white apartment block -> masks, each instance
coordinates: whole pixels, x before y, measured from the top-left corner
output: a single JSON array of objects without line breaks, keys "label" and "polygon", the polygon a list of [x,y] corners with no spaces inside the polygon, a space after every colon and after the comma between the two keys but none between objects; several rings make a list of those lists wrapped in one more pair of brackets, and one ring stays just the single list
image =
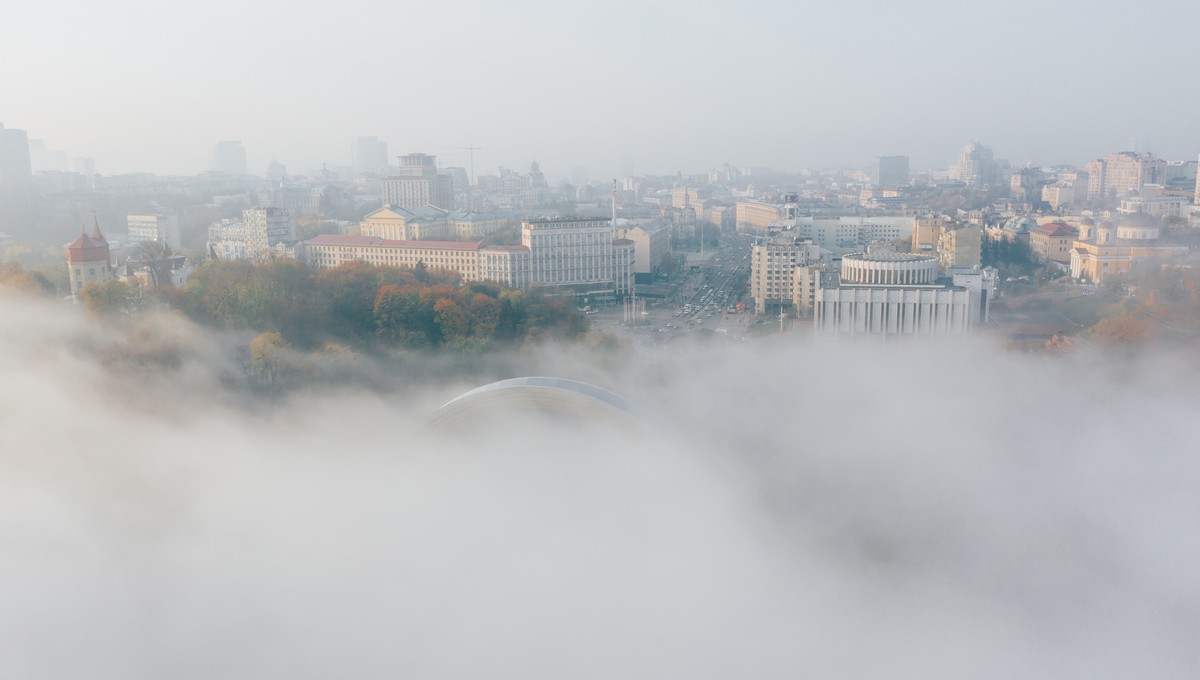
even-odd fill
[{"label": "white apartment block", "polygon": [[127,215],[127,238],[130,243],[153,242],[164,243],[172,249],[178,249],[180,245],[180,236],[177,218],[159,213],[143,215]]},{"label": "white apartment block", "polygon": [[281,208],[267,207],[265,208],[254,208],[243,210],[242,219],[245,229],[245,250],[247,258],[256,261],[264,261],[271,258],[273,252],[278,252],[277,246],[296,242],[295,226],[287,209]]},{"label": "white apartment block", "polygon": [[209,225],[207,247],[209,256],[221,260],[240,260],[247,259],[245,225],[240,221],[225,219]]},{"label": "white apartment block", "polygon": [[628,293],[632,288],[634,245],[632,241],[621,239],[625,243],[615,244],[615,228],[610,219],[581,218],[552,218],[525,221],[522,225],[522,244],[529,249],[532,262],[531,277],[535,284],[570,286],[611,287],[618,294]]},{"label": "white apartment block", "polygon": [[816,245],[830,249],[862,249],[874,241],[882,241],[911,240],[914,226],[914,218],[909,216],[802,216],[796,219],[794,228],[798,237],[813,241]]},{"label": "white apartment block", "polygon": [[767,304],[794,304],[797,276],[808,276],[808,271],[798,271],[828,259],[828,252],[823,255],[820,247],[810,242],[801,242],[791,238],[782,237],[753,245],[751,252],[751,295],[754,300],[757,315],[764,313]]}]

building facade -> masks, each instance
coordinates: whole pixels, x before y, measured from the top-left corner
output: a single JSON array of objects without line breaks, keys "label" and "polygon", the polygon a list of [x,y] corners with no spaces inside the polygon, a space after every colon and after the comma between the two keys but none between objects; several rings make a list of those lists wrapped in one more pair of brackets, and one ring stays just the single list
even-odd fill
[{"label": "building facade", "polygon": [[245,232],[245,252],[248,259],[258,262],[269,260],[279,252],[276,246],[285,246],[296,243],[295,226],[286,208],[261,207],[243,210],[242,216]]},{"label": "building facade", "polygon": [[751,271],[750,288],[757,315],[765,313],[767,304],[795,305],[796,291],[796,276],[808,276],[807,267],[822,263],[822,251],[820,247],[808,242],[789,237],[781,236],[752,246],[751,253]]},{"label": "building facade", "polygon": [[454,185],[452,175],[440,174],[437,169],[435,156],[417,153],[400,156],[400,164],[397,175],[384,179],[381,184],[382,199],[383,205],[393,205],[405,208],[412,208],[430,205],[446,211],[455,210]]},{"label": "building facade", "polygon": [[874,159],[872,170],[872,182],[874,186],[892,188],[904,186],[909,183],[909,158],[905,156],[881,156]]},{"label": "building facade", "polygon": [[366,175],[379,173],[385,171],[388,165],[388,148],[386,143],[374,136],[358,137],[352,146],[351,151],[351,164],[355,175]]},{"label": "building facade", "polygon": [[[585,287],[611,286],[618,295],[632,290],[632,240],[614,251],[615,229],[610,219],[582,218],[551,218],[524,221],[522,225],[522,245],[529,249],[531,258],[531,279],[536,284]],[[624,261],[627,256],[630,260],[627,267]]]},{"label": "building facade", "polygon": [[1042,262],[1051,261],[1065,263],[1070,262],[1073,243],[1078,238],[1079,230],[1063,222],[1057,221],[1039,225],[1029,231],[1029,237],[1030,248],[1034,257]]},{"label": "building facade", "polygon": [[363,217],[359,234],[389,240],[448,240],[451,232],[448,212],[431,206],[421,206],[410,208],[405,208],[395,205],[387,205]]},{"label": "building facade", "polygon": [[178,222],[177,218],[160,213],[133,215],[127,215],[127,233],[128,241],[132,244],[144,242],[156,242],[163,243],[173,249],[178,249],[180,245],[180,238]]},{"label": "building facade", "polygon": [[1098,283],[1112,276],[1129,274],[1135,262],[1167,262],[1186,256],[1189,248],[1178,245],[1159,244],[1160,229],[1155,222],[1138,215],[1128,215],[1117,226],[1105,220],[1098,225],[1085,223],[1080,226],[1078,239],[1073,243],[1070,258],[1070,274],[1074,279]]},{"label": "building facade", "polygon": [[631,240],[635,245],[634,273],[647,279],[657,275],[670,252],[671,225],[659,220],[652,220],[641,223],[619,225],[615,233],[620,237]]},{"label": "building facade", "polygon": [[113,278],[113,271],[109,244],[101,232],[97,224],[90,235],[84,232],[66,246],[66,251],[71,293],[76,298],[80,295],[84,287],[93,283],[102,283]]},{"label": "building facade", "polygon": [[935,256],[896,252],[884,244],[843,257],[839,276],[828,275],[817,278],[812,300],[814,327],[820,335],[845,336],[963,335],[971,332],[977,324],[987,321],[991,298],[996,288],[997,272],[993,269],[955,269],[939,279],[939,262]]}]

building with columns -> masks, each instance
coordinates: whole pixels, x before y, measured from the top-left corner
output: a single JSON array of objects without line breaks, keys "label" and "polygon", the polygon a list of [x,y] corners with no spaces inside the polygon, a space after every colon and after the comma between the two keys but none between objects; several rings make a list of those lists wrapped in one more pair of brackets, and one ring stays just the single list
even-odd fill
[{"label": "building with columns", "polygon": [[864,252],[847,255],[842,260],[840,274],[828,273],[818,276],[812,295],[813,321],[815,330],[822,336],[872,336],[963,335],[972,332],[977,325],[988,321],[991,298],[996,291],[997,271],[990,268],[955,269],[939,279],[938,260],[935,256],[896,252],[885,246],[872,246]]}]

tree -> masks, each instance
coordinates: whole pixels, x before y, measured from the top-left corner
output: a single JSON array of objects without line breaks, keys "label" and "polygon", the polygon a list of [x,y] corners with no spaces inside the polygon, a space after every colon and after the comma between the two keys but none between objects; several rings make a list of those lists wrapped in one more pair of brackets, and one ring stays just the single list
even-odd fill
[{"label": "tree", "polygon": [[448,340],[461,338],[467,336],[469,331],[469,325],[466,313],[453,299],[443,297],[436,300],[434,307],[434,319],[444,339]]},{"label": "tree", "polygon": [[108,316],[129,311],[131,294],[129,287],[119,279],[111,279],[103,282],[87,284],[80,293],[84,306],[89,312],[103,316]]},{"label": "tree", "polygon": [[256,387],[270,389],[278,388],[284,382],[294,377],[298,372],[299,366],[293,355],[291,347],[283,338],[281,334],[276,332],[265,332],[258,335],[249,345],[249,360],[245,367],[247,376]]},{"label": "tree", "polygon": [[140,269],[146,271],[151,288],[157,293],[165,282],[169,287],[171,280],[172,251],[168,243],[157,241],[143,241],[136,244],[135,250],[131,258],[132,263]]}]

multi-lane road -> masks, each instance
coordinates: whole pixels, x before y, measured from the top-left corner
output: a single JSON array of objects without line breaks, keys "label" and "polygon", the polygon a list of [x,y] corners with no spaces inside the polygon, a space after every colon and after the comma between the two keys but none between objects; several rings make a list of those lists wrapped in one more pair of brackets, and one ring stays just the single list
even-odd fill
[{"label": "multi-lane road", "polygon": [[[685,335],[710,331],[731,339],[743,339],[752,320],[753,304],[748,291],[751,239],[737,234],[722,234],[720,247],[706,251],[703,262],[699,261],[698,253],[687,253],[689,265],[684,267],[684,278],[677,282],[673,299],[648,300],[640,324],[624,325],[622,307],[611,308],[591,317],[593,325],[629,337],[639,344],[660,345],[670,343]],[[736,311],[738,303],[744,303],[746,311],[740,313]]]}]

